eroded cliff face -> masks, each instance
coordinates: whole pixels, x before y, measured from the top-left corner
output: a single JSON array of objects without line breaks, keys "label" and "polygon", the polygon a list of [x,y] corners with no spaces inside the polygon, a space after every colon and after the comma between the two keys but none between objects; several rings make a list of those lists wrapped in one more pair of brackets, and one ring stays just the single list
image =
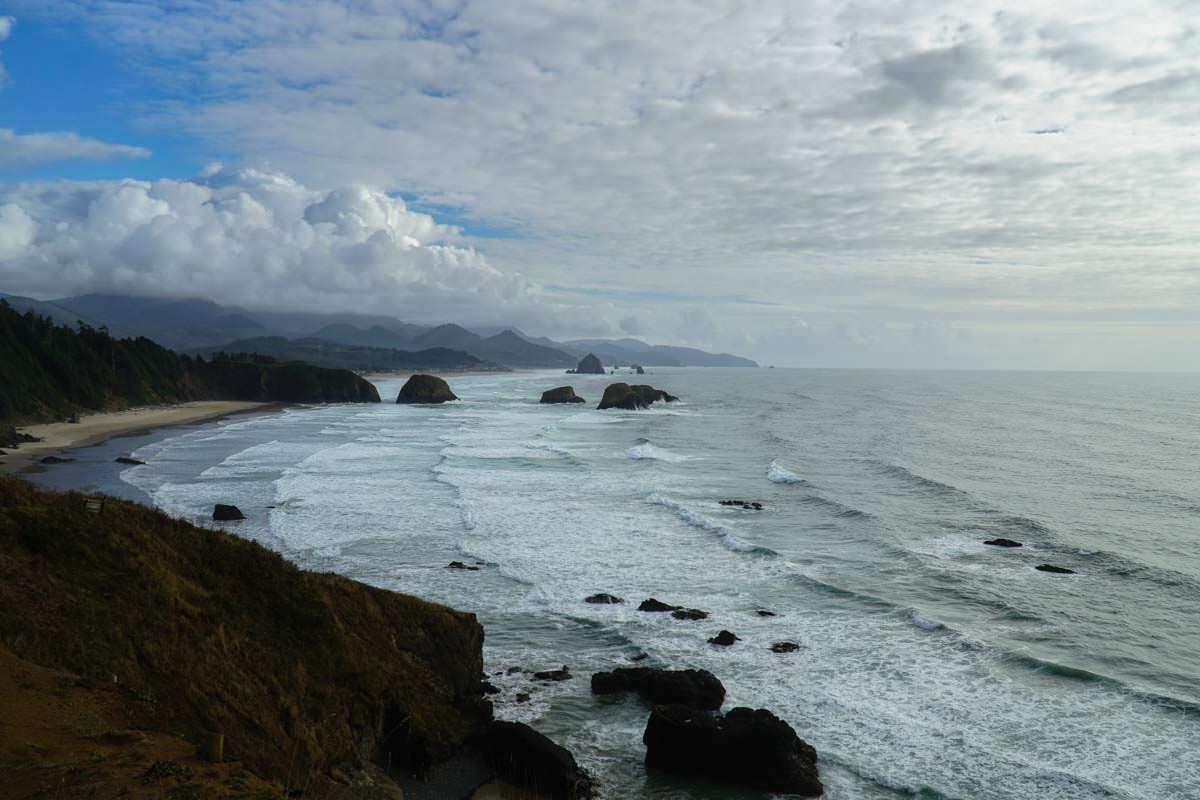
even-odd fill
[{"label": "eroded cliff face", "polygon": [[225,733],[225,758],[240,761],[256,775],[295,786],[346,783],[372,763],[418,772],[480,733],[491,716],[490,706],[478,696],[484,631],[472,615],[333,575],[304,572],[258,545],[222,532],[203,529],[133,503],[106,499],[100,513],[88,512],[82,494],[45,492],[14,478],[0,478],[0,645],[33,664],[74,673],[98,684],[126,686],[136,701],[129,706],[136,728],[182,734],[196,745],[210,730]]}]

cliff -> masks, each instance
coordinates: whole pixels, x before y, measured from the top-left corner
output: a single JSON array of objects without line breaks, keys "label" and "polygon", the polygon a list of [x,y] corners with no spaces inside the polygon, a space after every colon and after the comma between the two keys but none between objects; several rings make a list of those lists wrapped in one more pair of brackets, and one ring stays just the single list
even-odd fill
[{"label": "cliff", "polygon": [[[221,532],[199,528],[137,504],[106,499],[99,513],[88,511],[83,494],[46,492],[13,478],[0,477],[0,646],[25,663],[80,676],[74,686],[109,692],[123,690],[130,726],[152,735],[180,734],[195,746],[211,731],[225,734],[225,759],[239,761],[251,774],[280,785],[307,786],[326,797],[387,765],[418,773],[484,731],[491,709],[479,695],[483,632],[474,616],[334,575],[305,572],[258,545]],[[0,709],[15,702],[0,691]],[[0,740],[0,756],[12,751]]]}]

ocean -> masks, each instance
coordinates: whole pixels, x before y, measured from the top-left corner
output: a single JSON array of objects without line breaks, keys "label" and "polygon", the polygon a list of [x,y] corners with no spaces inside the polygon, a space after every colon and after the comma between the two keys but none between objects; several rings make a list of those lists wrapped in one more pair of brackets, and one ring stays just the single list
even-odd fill
[{"label": "ocean", "polygon": [[[400,380],[378,382],[384,404],[296,408],[114,440],[36,478],[47,485],[95,485],[206,524],[214,502],[237,504],[249,519],[225,526],[310,569],[330,571],[476,613],[486,628],[485,659],[499,716],[528,722],[572,750],[609,798],[756,798],[645,773],[641,737],[649,710],[635,698],[591,697],[588,676],[646,653],[644,664],[709,669],[726,684],[728,705],[770,708],[818,750],[827,798],[1200,799],[1200,375],[692,369],[662,369],[638,379],[680,396],[681,402],[636,412],[594,410],[609,377],[527,372],[451,377],[460,402],[432,407],[392,405]],[[707,621],[683,621],[635,610],[648,597],[709,611]],[[568,382],[590,402],[581,406],[539,406],[541,391]],[[550,669],[565,664],[574,678],[542,685],[507,668]],[[145,460],[146,466],[99,468],[120,450]],[[599,591],[626,598],[623,605],[589,605],[582,599]],[[728,649],[706,643],[722,628],[741,638]],[[1025,547],[1006,549],[982,544],[995,536],[1019,540]],[[762,502],[762,511],[720,505],[723,498]],[[1040,573],[1043,562],[1069,568],[1071,575]],[[798,643],[795,653],[771,652],[778,640]],[[481,567],[476,571],[447,570],[451,559]]]}]

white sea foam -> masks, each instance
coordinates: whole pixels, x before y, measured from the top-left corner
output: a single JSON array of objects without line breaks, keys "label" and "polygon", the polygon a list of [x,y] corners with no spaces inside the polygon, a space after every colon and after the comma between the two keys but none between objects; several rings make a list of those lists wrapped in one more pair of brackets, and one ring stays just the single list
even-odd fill
[{"label": "white sea foam", "polygon": [[767,478],[772,482],[780,484],[801,484],[805,483],[804,479],[795,473],[783,467],[776,460],[772,460],[767,470]]},{"label": "white sea foam", "polygon": [[680,463],[689,460],[688,456],[678,454],[664,448],[658,447],[648,440],[643,439],[626,451],[627,456],[633,460],[655,460],[670,463]]}]

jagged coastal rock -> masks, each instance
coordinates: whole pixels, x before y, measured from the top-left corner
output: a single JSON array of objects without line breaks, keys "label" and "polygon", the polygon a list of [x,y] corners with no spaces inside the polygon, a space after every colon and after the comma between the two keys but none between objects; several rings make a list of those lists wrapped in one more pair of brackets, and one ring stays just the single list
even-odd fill
[{"label": "jagged coastal rock", "polygon": [[799,738],[792,727],[765,709],[734,708],[723,716],[680,705],[659,705],[653,709],[642,739],[646,747],[646,766],[693,778],[718,781],[764,792],[817,797],[824,792],[819,779],[816,750]]},{"label": "jagged coastal rock", "polygon": [[576,374],[597,374],[601,375],[606,374],[603,364],[598,357],[589,352],[578,364],[575,370]]},{"label": "jagged coastal rock", "polygon": [[411,376],[401,389],[396,400],[396,404],[438,404],[459,399],[450,389],[446,381],[439,377],[425,374],[416,374]]},{"label": "jagged coastal rock", "polygon": [[647,385],[631,385],[621,382],[609,385],[605,390],[602,400],[598,406],[600,410],[611,408],[618,408],[628,410],[636,410],[650,407],[656,401],[673,402],[679,399],[666,392]]},{"label": "jagged coastal rock", "polygon": [[719,709],[725,698],[725,688],[718,678],[706,670],[671,670],[643,667],[629,667],[593,674],[591,681],[592,693],[602,695],[628,691],[635,691],[646,701],[653,704],[676,704],[693,708],[714,710]]},{"label": "jagged coastal rock", "polygon": [[536,795],[562,800],[586,800],[592,797],[592,782],[590,776],[579,766],[570,752],[522,722],[493,721],[488,727],[484,739],[484,750],[489,763],[501,777],[533,791]]},{"label": "jagged coastal rock", "polygon": [[225,504],[215,504],[212,514],[213,521],[232,521],[245,519],[244,515],[237,506]]},{"label": "jagged coastal rock", "polygon": [[638,610],[644,612],[655,612],[659,613],[666,612],[671,612],[682,609],[682,606],[668,604],[653,598],[648,598],[638,605]]},{"label": "jagged coastal rock", "polygon": [[620,604],[625,603],[623,599],[614,595],[606,593],[597,593],[585,598],[585,602],[591,604]]},{"label": "jagged coastal rock", "polygon": [[707,640],[709,644],[726,647],[730,646],[740,640],[737,636],[730,631],[726,630],[721,630],[716,636],[712,637]]},{"label": "jagged coastal rock", "polygon": [[541,396],[540,403],[545,404],[584,403],[585,399],[576,395],[572,386],[563,386],[547,390]]}]

